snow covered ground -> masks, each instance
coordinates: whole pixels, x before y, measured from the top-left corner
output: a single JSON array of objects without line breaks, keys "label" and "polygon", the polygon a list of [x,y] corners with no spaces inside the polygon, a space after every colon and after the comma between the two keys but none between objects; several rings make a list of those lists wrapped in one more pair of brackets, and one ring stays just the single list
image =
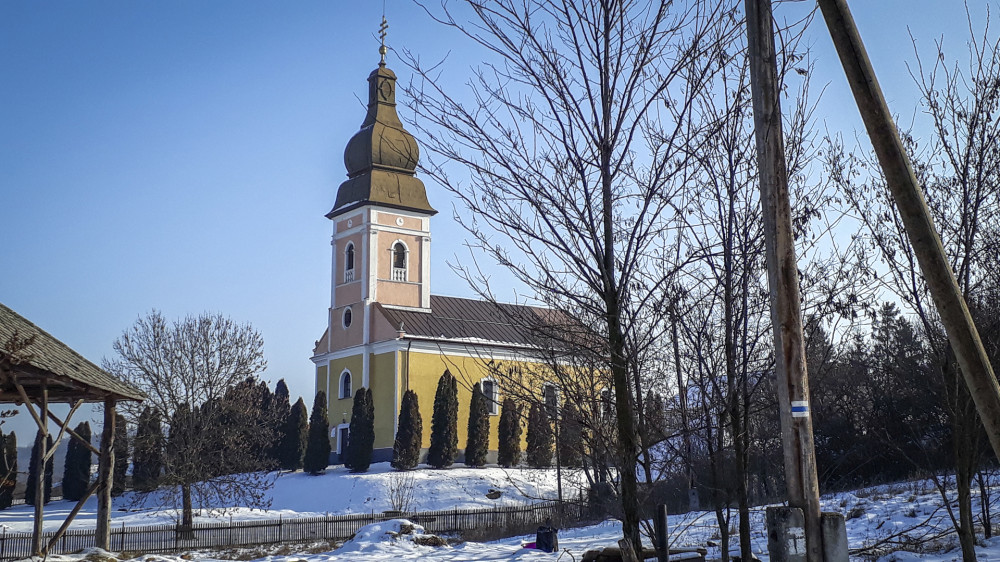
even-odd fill
[{"label": "snow covered ground", "polygon": [[[889,561],[927,560],[932,561],[961,560],[955,538],[944,535],[951,525],[941,497],[929,481],[880,486],[823,497],[823,509],[846,514],[850,548],[854,549],[869,545],[883,545],[878,554],[869,553],[859,558]],[[184,560],[255,559],[271,562],[296,562],[416,560],[440,561],[477,560],[558,560],[561,556],[521,548],[521,543],[535,540],[532,535],[484,543],[469,542],[442,546],[427,545],[419,527],[396,521],[367,526],[352,540],[331,551],[327,545],[292,553],[274,548],[248,549],[233,553],[197,552],[174,556],[145,555],[143,562],[180,562]],[[324,475],[282,474],[271,491],[273,506],[267,511],[238,508],[201,512],[197,521],[224,519],[240,520],[334,513],[380,512],[393,508],[388,499],[402,477],[384,463],[373,465],[371,473],[354,475],[336,467]],[[413,510],[428,510],[516,505],[556,496],[555,471],[454,468],[442,471],[423,469],[403,474],[402,478],[412,477]],[[561,529],[558,536],[563,560],[579,560],[585,550],[614,545],[622,533],[618,521],[608,521],[579,529]],[[703,546],[718,543],[718,529],[713,512],[698,512],[671,516],[669,522],[674,546]],[[156,510],[148,506],[138,511],[115,511],[113,525],[142,525],[174,522],[175,514],[168,510]],[[0,525],[9,530],[30,530],[31,507],[21,506],[0,511]],[[766,562],[767,555],[763,507],[752,511],[753,552]],[[55,529],[72,506],[69,502],[53,502],[46,506],[46,529]],[[1000,559],[1000,539],[990,539],[978,548],[981,560]],[[90,501],[74,528],[93,527],[95,504]],[[564,496],[575,497],[579,490],[574,483],[578,476],[564,473]],[[899,546],[929,539],[918,554],[896,550]],[[81,556],[51,556],[47,559],[62,562],[81,560]],[[115,499],[116,510],[129,504],[129,497]],[[709,558],[722,558],[718,547],[709,547]],[[485,495],[493,489],[503,492],[495,501]],[[976,495],[975,513],[980,513]],[[731,527],[737,525],[734,512]]]}]

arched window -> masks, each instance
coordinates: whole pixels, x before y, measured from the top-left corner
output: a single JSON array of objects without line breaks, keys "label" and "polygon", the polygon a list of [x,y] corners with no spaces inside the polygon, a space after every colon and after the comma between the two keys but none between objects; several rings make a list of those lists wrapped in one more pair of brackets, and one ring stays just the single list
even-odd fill
[{"label": "arched window", "polygon": [[346,247],[345,252],[344,281],[345,283],[354,281],[355,257],[355,248],[353,242],[349,242]]},{"label": "arched window", "polygon": [[551,418],[555,418],[557,414],[558,402],[558,389],[555,384],[547,383],[543,387],[543,401],[547,415]]},{"label": "arched window", "polygon": [[392,248],[392,281],[407,281],[407,255],[408,251],[405,245],[402,241],[397,241]]},{"label": "arched window", "polygon": [[352,394],[352,379],[350,371],[345,370],[341,376],[339,390],[340,390],[339,397],[340,399],[351,398]]},{"label": "arched window", "polygon": [[498,390],[496,381],[490,378],[486,378],[481,380],[481,389],[487,401],[490,415],[499,415],[500,405],[498,399]]}]

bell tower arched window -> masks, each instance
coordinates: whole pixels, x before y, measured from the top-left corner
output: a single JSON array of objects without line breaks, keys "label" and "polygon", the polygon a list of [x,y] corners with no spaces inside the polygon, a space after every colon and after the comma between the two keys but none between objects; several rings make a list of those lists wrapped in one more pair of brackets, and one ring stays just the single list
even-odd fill
[{"label": "bell tower arched window", "polygon": [[402,241],[397,241],[392,248],[392,281],[407,281],[407,257],[408,251],[405,245]]},{"label": "bell tower arched window", "polygon": [[353,242],[349,242],[346,247],[345,251],[344,282],[346,283],[354,281],[355,265],[355,248]]}]

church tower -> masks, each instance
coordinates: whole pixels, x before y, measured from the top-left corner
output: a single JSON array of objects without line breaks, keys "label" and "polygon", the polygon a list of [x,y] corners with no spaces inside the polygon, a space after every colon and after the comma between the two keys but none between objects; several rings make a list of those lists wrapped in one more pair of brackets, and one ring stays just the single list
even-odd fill
[{"label": "church tower", "polygon": [[[348,179],[340,185],[333,209],[325,215],[333,222],[332,251],[332,281],[326,349],[330,351],[358,346],[369,346],[374,336],[371,307],[376,301],[383,307],[430,312],[430,217],[437,213],[429,204],[423,182],[415,176],[419,153],[417,141],[403,126],[396,111],[396,76],[385,64],[385,44],[379,49],[383,59],[368,78],[369,87],[367,114],[359,130],[348,142],[344,155]],[[368,353],[362,353],[365,360],[362,377],[354,382],[354,387],[369,386]]]}]

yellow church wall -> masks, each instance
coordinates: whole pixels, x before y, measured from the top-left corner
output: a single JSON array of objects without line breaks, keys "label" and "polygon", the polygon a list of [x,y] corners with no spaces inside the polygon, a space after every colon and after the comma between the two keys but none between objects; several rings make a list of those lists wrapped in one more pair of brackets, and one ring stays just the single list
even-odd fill
[{"label": "yellow church wall", "polygon": [[316,389],[317,393],[322,390],[323,391],[327,390],[328,378],[328,371],[326,366],[317,366],[316,373]]},{"label": "yellow church wall", "polygon": [[369,370],[369,380],[375,411],[375,449],[393,447],[395,436],[395,418],[399,405],[396,400],[396,369],[395,352],[390,352],[377,355],[373,354],[370,357]]},{"label": "yellow church wall", "polygon": [[[339,424],[342,419],[349,421],[353,403],[353,393],[362,386],[363,376],[363,356],[359,354],[331,360],[329,364],[328,417],[332,426]],[[341,375],[345,369],[351,373],[352,381],[352,395],[345,398],[339,398],[339,387]]]},{"label": "yellow church wall", "polygon": [[[467,429],[472,386],[485,378],[492,378],[490,369],[481,358],[410,352],[409,356],[408,387],[417,393],[424,428],[422,447],[429,447],[433,409],[433,403],[439,379],[447,368],[458,382],[458,447],[461,453],[467,442]],[[499,414],[490,416],[489,449],[495,451],[498,447],[498,434]],[[502,403],[504,397],[502,385],[498,392],[498,400]],[[525,445],[525,434],[522,430],[522,449]],[[523,411],[521,419],[526,420],[527,411]],[[540,380],[538,386],[541,394],[542,383]]]}]

